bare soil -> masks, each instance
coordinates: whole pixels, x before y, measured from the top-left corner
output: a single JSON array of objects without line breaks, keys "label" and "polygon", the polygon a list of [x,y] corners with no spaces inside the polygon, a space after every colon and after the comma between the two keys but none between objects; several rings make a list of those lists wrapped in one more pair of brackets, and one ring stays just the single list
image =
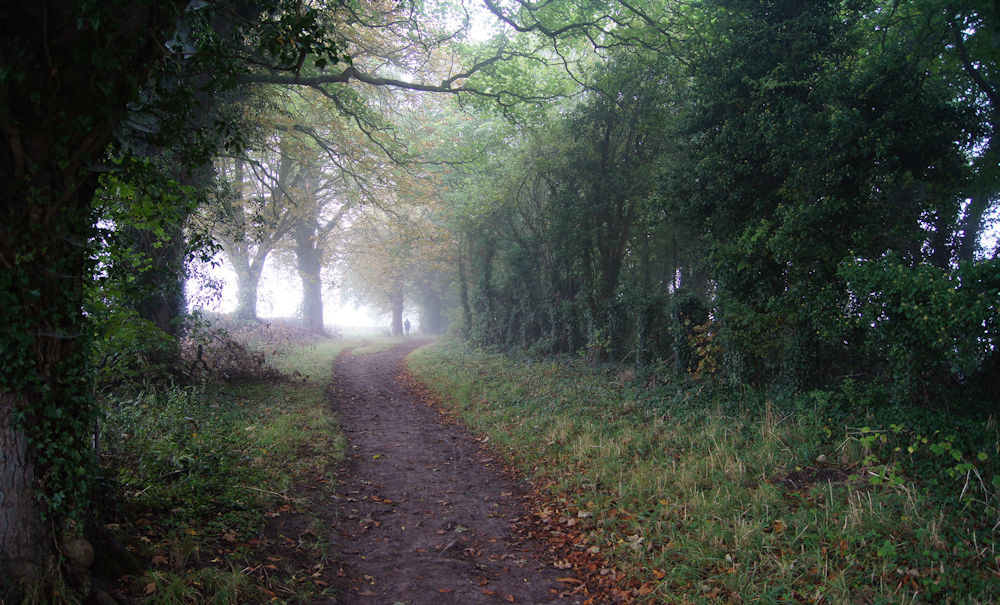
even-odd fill
[{"label": "bare soil", "polygon": [[349,441],[347,459],[339,474],[341,481],[332,498],[334,532],[332,539],[341,603],[405,604],[577,602],[557,578],[564,575],[544,556],[546,545],[522,530],[526,513],[522,504],[531,497],[525,484],[509,474],[472,433],[434,408],[406,378],[402,357],[427,341],[411,340],[388,351],[369,355],[344,355],[338,362],[330,396]]}]

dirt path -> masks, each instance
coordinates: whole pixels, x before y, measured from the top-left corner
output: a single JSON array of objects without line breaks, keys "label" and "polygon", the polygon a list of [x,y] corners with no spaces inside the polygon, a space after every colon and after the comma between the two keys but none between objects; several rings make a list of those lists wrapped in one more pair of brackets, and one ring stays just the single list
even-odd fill
[{"label": "dirt path", "polygon": [[518,538],[511,524],[525,513],[520,506],[525,487],[504,473],[500,460],[494,460],[469,431],[446,421],[445,416],[422,400],[406,382],[401,358],[424,342],[412,340],[386,352],[369,355],[345,355],[339,360],[330,394],[349,442],[349,452],[334,499],[335,515],[333,555],[342,570],[340,591],[343,603],[405,604],[575,602],[573,598],[560,596],[566,585],[555,580],[561,573],[539,555],[541,546]]}]

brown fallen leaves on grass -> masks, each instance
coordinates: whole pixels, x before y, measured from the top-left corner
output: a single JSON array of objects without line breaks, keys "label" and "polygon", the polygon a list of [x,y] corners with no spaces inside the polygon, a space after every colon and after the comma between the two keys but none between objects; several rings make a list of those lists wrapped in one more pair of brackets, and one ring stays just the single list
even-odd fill
[{"label": "brown fallen leaves on grass", "polygon": [[[599,547],[589,544],[586,532],[590,513],[556,500],[536,489],[526,498],[525,507],[534,513],[515,521],[514,532],[523,538],[531,539],[543,545],[555,568],[567,571],[566,575],[557,580],[567,585],[566,594],[585,596],[584,605],[615,604],[629,604],[654,592],[665,574],[659,570],[651,570],[652,580],[643,583],[628,577],[603,558]],[[464,424],[435,394],[409,375],[400,377],[453,423]],[[490,446],[487,439],[483,439],[481,447],[487,455],[501,460],[505,457]],[[518,474],[514,468],[505,464],[505,472]]]},{"label": "brown fallen leaves on grass", "polygon": [[[651,581],[644,583],[626,577],[602,557],[599,547],[588,545],[586,530],[589,513],[553,500],[535,491],[526,506],[535,512],[528,517],[516,520],[515,531],[522,536],[532,538],[543,543],[556,568],[573,572],[557,580],[568,585],[568,593],[584,596],[586,605],[609,603],[627,604],[635,602],[636,598],[650,595],[656,588],[656,583]],[[658,570],[651,570],[657,580],[665,575]]]}]

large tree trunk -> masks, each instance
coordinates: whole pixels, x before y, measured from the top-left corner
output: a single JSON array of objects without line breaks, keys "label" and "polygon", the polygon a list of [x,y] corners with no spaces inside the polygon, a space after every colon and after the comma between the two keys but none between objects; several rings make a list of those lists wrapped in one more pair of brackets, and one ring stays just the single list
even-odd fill
[{"label": "large tree trunk", "polygon": [[[0,29],[0,62],[6,75],[0,83],[0,183],[0,335],[0,535],[0,592],[21,580],[31,580],[37,570],[54,560],[55,548],[50,528],[59,526],[67,515],[83,516],[88,510],[86,472],[93,462],[87,439],[92,413],[87,367],[88,349],[83,333],[82,285],[87,272],[93,221],[91,205],[97,181],[89,166],[106,151],[115,128],[156,59],[162,55],[166,33],[176,18],[179,3],[124,2],[111,6],[41,0],[29,3],[7,3]],[[42,523],[39,514],[48,507],[50,522]]]},{"label": "large tree trunk", "polygon": [[[234,315],[241,320],[257,320],[257,302],[260,279],[266,260],[277,240],[283,236],[285,230],[277,226],[273,232],[264,235],[254,249],[251,234],[248,229],[246,212],[244,208],[245,196],[243,189],[244,173],[243,160],[236,160],[234,172],[234,185],[237,193],[234,202],[236,209],[226,209],[234,214],[230,215],[232,233],[227,237],[223,235],[224,251],[237,276],[237,307]],[[286,155],[282,154],[279,182],[281,193],[274,195],[283,199],[287,176],[290,171]],[[278,205],[278,200],[274,200],[273,204]]]},{"label": "large tree trunk", "polygon": [[[139,231],[142,235],[137,251],[150,260],[150,266],[139,280],[146,286],[137,305],[139,316],[151,321],[161,330],[172,336],[179,336],[182,330],[181,319],[187,312],[187,302],[184,289],[187,278],[186,263],[188,245],[184,227],[193,209],[178,204],[175,208],[177,215],[172,217],[173,221],[165,230],[165,236],[160,237],[146,230]],[[214,167],[210,163],[199,166],[192,170],[175,170],[173,176],[181,186],[203,190],[213,185],[215,174]],[[200,108],[194,120],[199,123],[205,122],[213,103],[208,99],[200,99]],[[201,96],[205,96],[208,92],[202,91]]]},{"label": "large tree trunk", "polygon": [[251,264],[244,258],[242,263],[231,254],[229,254],[230,259],[237,277],[237,304],[235,315],[238,319],[249,320],[257,320],[257,302],[259,285],[263,264]]},{"label": "large tree trunk", "polygon": [[[48,529],[42,521],[34,489],[36,479],[35,464],[30,454],[26,436],[22,430],[14,426],[12,416],[16,408],[22,407],[13,395],[0,392],[0,603],[4,600],[5,593],[13,587],[5,585],[8,580],[18,579],[26,583],[33,583],[51,564],[53,553]],[[15,601],[18,597],[16,588],[9,596]]]},{"label": "large tree trunk", "polygon": [[302,311],[303,321],[309,332],[318,335],[325,335],[323,311],[322,290],[320,264],[310,259],[303,260],[300,256],[298,266],[303,290]]},{"label": "large tree trunk", "polygon": [[[56,198],[21,197],[21,205],[7,203],[0,218],[0,315],[0,352],[4,358],[0,370],[0,580],[0,590],[8,589],[4,582],[32,584],[56,561],[53,529],[68,515],[82,520],[89,512],[87,478],[94,461],[88,438],[92,426],[93,410],[88,368],[89,348],[85,334],[82,287],[88,255],[84,245],[91,237],[89,202],[97,182],[93,178]],[[60,212],[40,212],[50,204],[59,208]],[[39,515],[45,510],[52,522],[43,523]],[[53,168],[42,173],[49,177],[60,172]],[[32,222],[32,216],[41,214],[44,221]],[[16,593],[6,595],[14,603]]]},{"label": "large tree trunk", "polygon": [[301,308],[302,319],[309,332],[318,335],[325,335],[323,312],[321,271],[321,253],[318,247],[316,217],[303,217],[295,229],[295,235],[297,267],[303,290],[303,296]]}]

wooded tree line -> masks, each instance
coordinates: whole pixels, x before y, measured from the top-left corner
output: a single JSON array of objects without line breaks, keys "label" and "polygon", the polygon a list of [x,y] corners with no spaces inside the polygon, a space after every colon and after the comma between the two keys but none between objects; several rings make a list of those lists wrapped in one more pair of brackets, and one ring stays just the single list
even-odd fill
[{"label": "wooded tree line", "polygon": [[489,169],[468,171],[467,182],[490,193],[490,202],[466,211],[456,224],[461,245],[459,298],[469,339],[482,345],[531,350],[535,354],[586,353],[595,359],[634,362],[637,366],[786,389],[828,387],[846,380],[871,387],[876,399],[916,404],[994,405],[1000,374],[997,314],[1000,292],[998,249],[981,247],[998,192],[997,110],[998,6],[974,2],[774,1],[715,0],[689,5],[623,3],[605,14],[576,15],[577,27],[553,34],[568,15],[550,4],[517,3],[514,11],[492,7],[516,26],[555,39],[552,47],[584,90],[573,101],[552,105],[546,114],[506,132],[501,149],[484,160]]}]

